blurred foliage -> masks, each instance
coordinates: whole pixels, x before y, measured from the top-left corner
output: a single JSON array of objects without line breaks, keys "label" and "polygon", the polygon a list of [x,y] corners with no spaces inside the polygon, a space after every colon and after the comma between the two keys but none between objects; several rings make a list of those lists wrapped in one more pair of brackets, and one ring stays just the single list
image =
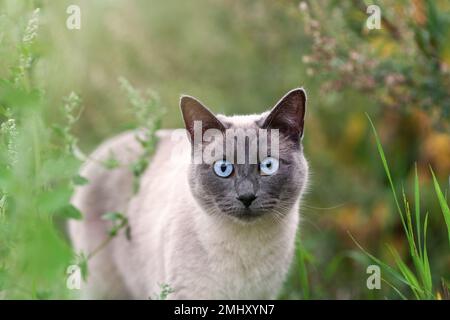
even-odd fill
[{"label": "blurred foliage", "polygon": [[[366,289],[366,266],[372,263],[356,246],[348,232],[368,251],[390,265],[396,264],[385,243],[390,244],[408,265],[413,264],[408,255],[409,247],[390,192],[390,185],[377,155],[377,149],[365,113],[372,116],[389,162],[396,189],[403,183],[407,198],[414,199],[415,162],[421,184],[421,209],[428,214],[428,254],[435,293],[445,297],[440,277],[449,282],[450,258],[445,224],[434,188],[429,166],[433,169],[447,199],[450,168],[449,112],[450,108],[450,4],[447,0],[372,1],[380,6],[383,20],[381,30],[369,30],[365,27],[367,2],[359,1],[269,1],[235,0],[149,1],[101,0],[97,1],[1,0],[0,5],[0,293],[0,298],[72,298],[77,294],[65,288],[66,268],[76,258],[65,236],[64,225],[67,218],[80,218],[80,213],[67,204],[75,184],[89,183],[76,174],[83,155],[105,138],[126,129],[146,125],[146,119],[135,119],[140,105],[167,107],[161,123],[165,128],[182,126],[178,105],[180,93],[196,95],[217,113],[259,113],[269,108],[289,89],[302,85],[308,91],[309,105],[304,143],[312,171],[310,191],[302,206],[303,219],[295,262],[281,298],[400,298],[394,289],[383,284],[381,291]],[[78,3],[82,13],[82,30],[69,30],[65,27],[66,7]],[[135,89],[122,80],[122,91],[118,79],[123,76],[138,88],[152,88],[159,98],[152,93],[145,99],[134,99]],[[410,298],[414,297],[402,283],[395,285]],[[136,173],[142,173],[142,164],[136,164]]]}]

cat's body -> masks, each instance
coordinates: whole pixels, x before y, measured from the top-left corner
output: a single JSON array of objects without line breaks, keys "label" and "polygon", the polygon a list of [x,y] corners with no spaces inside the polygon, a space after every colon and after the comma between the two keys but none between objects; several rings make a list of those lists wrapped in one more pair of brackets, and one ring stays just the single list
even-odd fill
[{"label": "cat's body", "polygon": [[[139,192],[134,196],[132,190],[133,181],[132,174],[127,165],[136,160],[142,151],[134,133],[125,133],[104,143],[92,155],[92,160],[85,164],[80,174],[89,180],[89,184],[79,187],[71,202],[85,214],[84,220],[70,223],[70,233],[76,250],[87,254],[95,250],[105,239],[111,223],[101,219],[102,213],[115,211],[124,212],[128,219],[131,232],[130,239],[122,232],[90,259],[88,281],[83,290],[85,298],[121,298],[144,299],[153,298],[160,293],[162,284],[167,284],[175,291],[167,297],[173,299],[262,299],[275,298],[281,288],[294,253],[295,239],[299,218],[299,201],[306,184],[307,165],[302,152],[295,153],[293,158],[300,173],[301,183],[295,184],[295,197],[291,197],[281,208],[274,207],[275,214],[268,212],[250,221],[243,221],[220,214],[220,204],[209,203],[210,199],[199,199],[204,195],[210,198],[208,185],[200,187],[195,180],[204,173],[194,171],[189,161],[169,161],[181,146],[171,140],[171,131],[158,132],[159,138],[158,147],[147,169],[141,179]],[[255,127],[267,114],[252,116],[222,117],[223,121],[238,127]],[[99,160],[106,160],[112,152],[123,166],[111,170],[105,169]],[[187,136],[183,144],[190,145]],[[239,170],[236,165],[236,179]]]}]

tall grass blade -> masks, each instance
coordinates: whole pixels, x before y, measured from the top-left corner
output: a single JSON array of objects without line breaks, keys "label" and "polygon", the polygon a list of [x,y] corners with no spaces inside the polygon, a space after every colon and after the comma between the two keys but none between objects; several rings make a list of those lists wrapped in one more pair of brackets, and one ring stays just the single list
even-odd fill
[{"label": "tall grass blade", "polygon": [[375,127],[369,115],[366,112],[366,115],[369,121],[372,128],[373,132],[376,142],[377,147],[381,160],[391,188],[396,206],[398,212],[400,216],[402,224],[406,234],[409,236],[408,228],[407,228],[400,205],[394,185],[389,168],[385,155],[382,145]]},{"label": "tall grass blade", "polygon": [[434,171],[430,168],[432,174],[435,191],[438,198],[447,228],[449,245],[450,245],[450,210],[449,205],[448,205],[443,193],[435,176]]},{"label": "tall grass blade", "polygon": [[423,262],[425,279],[424,284],[427,290],[427,291],[432,292],[432,282],[431,271],[428,256],[426,243],[427,239],[428,219],[428,212],[425,217],[424,224],[424,228],[423,249]]},{"label": "tall grass blade", "polygon": [[421,234],[421,229],[420,208],[420,189],[418,176],[417,167],[417,163],[415,166],[414,185],[414,189],[415,209],[416,231],[418,244],[419,252],[420,256],[422,256]]},{"label": "tall grass blade", "polygon": [[380,279],[384,282],[390,287],[404,300],[408,300],[406,296],[401,293],[401,291],[392,284],[385,279],[383,278]]},{"label": "tall grass blade", "polygon": [[387,264],[382,261],[371,254],[361,246],[351,234],[350,232],[347,232],[353,241],[360,250],[376,263],[384,268],[390,274],[396,279],[401,282],[409,286],[409,282],[398,272]]},{"label": "tall grass blade", "polygon": [[423,292],[420,288],[419,282],[414,274],[410,269],[403,261],[398,253],[392,246],[388,246],[389,249],[394,258],[397,265],[402,274],[407,281],[409,286],[413,292],[417,299],[419,299],[423,296]]}]

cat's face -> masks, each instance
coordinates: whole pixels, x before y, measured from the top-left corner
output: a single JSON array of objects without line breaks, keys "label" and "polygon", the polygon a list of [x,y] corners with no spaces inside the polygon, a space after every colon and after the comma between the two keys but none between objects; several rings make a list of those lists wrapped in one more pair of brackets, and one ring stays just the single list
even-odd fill
[{"label": "cat's face", "polygon": [[303,89],[294,89],[284,96],[271,111],[258,115],[226,117],[221,115],[215,116],[198,101],[188,96],[183,96],[180,103],[193,152],[197,157],[190,166],[189,181],[193,195],[200,205],[207,213],[227,216],[240,221],[250,221],[262,216],[270,215],[274,219],[280,219],[291,210],[306,185],[308,170],[307,163],[303,155],[301,141],[305,111],[306,97]]}]

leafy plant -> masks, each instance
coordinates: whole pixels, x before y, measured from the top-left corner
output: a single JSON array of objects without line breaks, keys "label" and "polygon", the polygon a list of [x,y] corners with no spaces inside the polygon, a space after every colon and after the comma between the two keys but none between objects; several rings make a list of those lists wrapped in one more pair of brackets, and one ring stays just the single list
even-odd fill
[{"label": "leafy plant", "polygon": [[149,160],[154,151],[157,141],[156,136],[156,132],[161,126],[161,120],[165,110],[161,105],[158,95],[155,92],[148,90],[143,94],[132,86],[129,81],[122,77],[119,81],[124,92],[126,93],[133,112],[140,128],[141,132],[136,133],[135,137],[143,149],[143,151],[138,159],[129,166],[134,176],[133,188],[135,193],[139,190],[139,180],[142,175],[149,164]]},{"label": "leafy plant", "polygon": [[[431,272],[427,248],[428,213],[426,213],[422,226],[422,220],[420,210],[420,189],[417,168],[414,177],[414,192],[415,214],[412,213],[404,189],[402,190],[403,208],[401,206],[381,142],[372,120],[368,117],[371,126],[375,137],[377,148],[389,183],[396,207],[409,247],[409,254],[414,266],[414,270],[409,267],[407,263],[401,257],[397,250],[391,245],[388,246],[396,264],[398,271],[388,265],[369,253],[358,244],[354,238],[350,235],[360,249],[364,251],[370,258],[383,267],[396,279],[408,285],[416,299],[432,299],[436,297],[433,291],[432,273]],[[443,196],[433,172],[433,179],[436,192],[442,208],[442,212],[447,222],[449,213],[448,206]],[[400,291],[391,284],[390,284],[402,297],[406,297]]]},{"label": "leafy plant", "polygon": [[[381,11],[381,30],[369,30],[365,28],[367,2],[359,0],[355,0],[344,4],[338,2],[320,1],[302,1],[301,9],[306,32],[312,40],[312,49],[310,54],[304,56],[303,60],[309,67],[308,75],[320,78],[324,91],[339,91],[347,88],[371,95],[384,109],[398,109],[406,111],[414,107],[433,112],[435,121],[448,128],[446,121],[440,121],[450,116],[450,94],[448,88],[450,84],[450,47],[448,43],[450,20],[450,14],[446,5],[432,0],[418,0],[411,3],[397,5],[397,1],[385,1],[377,3]],[[328,12],[339,8],[340,14],[331,19]],[[404,15],[405,10],[409,10],[414,14]],[[394,19],[400,15],[403,19]]]},{"label": "leafy plant", "polygon": [[174,292],[174,289],[168,284],[164,283],[159,285],[160,286],[160,290],[159,294],[155,295],[155,297],[149,299],[156,300],[166,300],[170,294]]}]

